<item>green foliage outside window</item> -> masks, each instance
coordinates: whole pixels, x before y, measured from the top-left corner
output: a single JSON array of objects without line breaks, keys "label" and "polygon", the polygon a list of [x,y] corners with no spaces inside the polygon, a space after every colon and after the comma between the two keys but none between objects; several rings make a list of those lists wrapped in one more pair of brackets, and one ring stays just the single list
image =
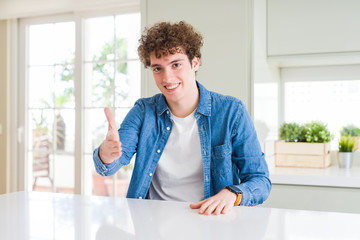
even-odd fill
[{"label": "green foliage outside window", "polygon": [[[113,72],[114,69],[110,69],[108,66],[108,61],[113,58],[115,51],[116,59],[127,60],[127,39],[116,39],[116,46],[111,42],[105,43],[99,55],[94,55],[93,58],[94,63],[93,68],[93,72],[100,73],[102,77],[100,77],[98,82],[93,87],[93,102],[97,104],[99,103],[103,106],[112,107],[112,101],[109,101],[109,99],[113,99],[115,82],[115,74],[123,74],[125,76],[127,73],[127,62],[117,63],[115,67],[116,73]],[[123,98],[127,98],[128,91],[124,91],[124,89],[119,89],[121,90],[115,93]],[[102,89],[101,94],[97,94],[97,89]],[[126,77],[125,81],[128,83],[128,79]],[[114,51],[114,46],[116,50]]]}]

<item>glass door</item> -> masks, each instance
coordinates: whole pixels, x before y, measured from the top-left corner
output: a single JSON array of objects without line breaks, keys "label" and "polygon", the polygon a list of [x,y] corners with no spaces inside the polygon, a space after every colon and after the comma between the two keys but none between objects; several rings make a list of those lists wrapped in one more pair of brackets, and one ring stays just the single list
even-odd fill
[{"label": "glass door", "polygon": [[28,74],[28,98],[26,109],[28,119],[27,124],[28,147],[26,155],[28,163],[29,188],[36,191],[74,192],[74,171],[75,159],[74,154],[75,132],[75,108],[74,85],[75,41],[75,22],[58,22],[60,23],[38,24],[29,26],[28,31],[28,53],[29,59],[26,71]]},{"label": "glass door", "polygon": [[65,19],[50,19],[44,18],[25,20],[21,24],[22,67],[19,102],[20,124],[24,126],[25,140],[20,147],[20,159],[24,163],[20,165],[24,174],[20,174],[20,182],[24,183],[25,190],[71,193],[79,193],[110,196],[125,196],[132,171],[132,165],[126,166],[113,177],[102,177],[95,172],[92,156],[93,150],[100,145],[105,138],[107,127],[106,118],[103,111],[104,107],[111,107],[116,117],[116,122],[119,127],[121,122],[140,95],[140,62],[137,55],[137,46],[140,33],[140,14],[136,12],[96,17],[83,17],[67,15]]}]

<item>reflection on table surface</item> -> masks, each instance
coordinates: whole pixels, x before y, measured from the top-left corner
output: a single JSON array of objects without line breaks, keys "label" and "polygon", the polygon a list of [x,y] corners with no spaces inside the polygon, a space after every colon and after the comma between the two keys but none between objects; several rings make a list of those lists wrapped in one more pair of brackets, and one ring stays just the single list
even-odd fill
[{"label": "reflection on table surface", "polygon": [[0,195],[0,227],[1,239],[111,239],[214,239],[218,240],[229,239],[327,239],[360,239],[360,214],[338,213],[276,209],[257,207],[236,207],[227,215],[211,216],[198,215],[197,210],[189,209],[189,203],[145,200],[105,197],[84,196],[78,195],[31,192],[18,192],[4,195]]}]

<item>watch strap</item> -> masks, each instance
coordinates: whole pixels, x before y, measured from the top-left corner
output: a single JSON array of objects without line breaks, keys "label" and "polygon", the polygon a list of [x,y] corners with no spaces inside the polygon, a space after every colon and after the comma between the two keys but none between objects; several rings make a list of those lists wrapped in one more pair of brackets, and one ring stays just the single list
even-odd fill
[{"label": "watch strap", "polygon": [[236,194],[237,197],[235,203],[234,201],[234,206],[236,206],[240,204],[242,199],[242,192],[237,190],[230,186],[227,186],[224,188],[230,191],[235,194]]}]

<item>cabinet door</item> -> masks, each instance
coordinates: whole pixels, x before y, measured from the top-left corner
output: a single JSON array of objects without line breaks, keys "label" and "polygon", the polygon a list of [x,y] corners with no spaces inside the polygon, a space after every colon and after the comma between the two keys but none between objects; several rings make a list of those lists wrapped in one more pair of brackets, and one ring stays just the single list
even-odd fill
[{"label": "cabinet door", "polygon": [[360,52],[360,1],[356,0],[334,0],[330,1],[326,0],[267,0],[268,42],[268,56],[277,56],[315,54],[341,53]]}]

